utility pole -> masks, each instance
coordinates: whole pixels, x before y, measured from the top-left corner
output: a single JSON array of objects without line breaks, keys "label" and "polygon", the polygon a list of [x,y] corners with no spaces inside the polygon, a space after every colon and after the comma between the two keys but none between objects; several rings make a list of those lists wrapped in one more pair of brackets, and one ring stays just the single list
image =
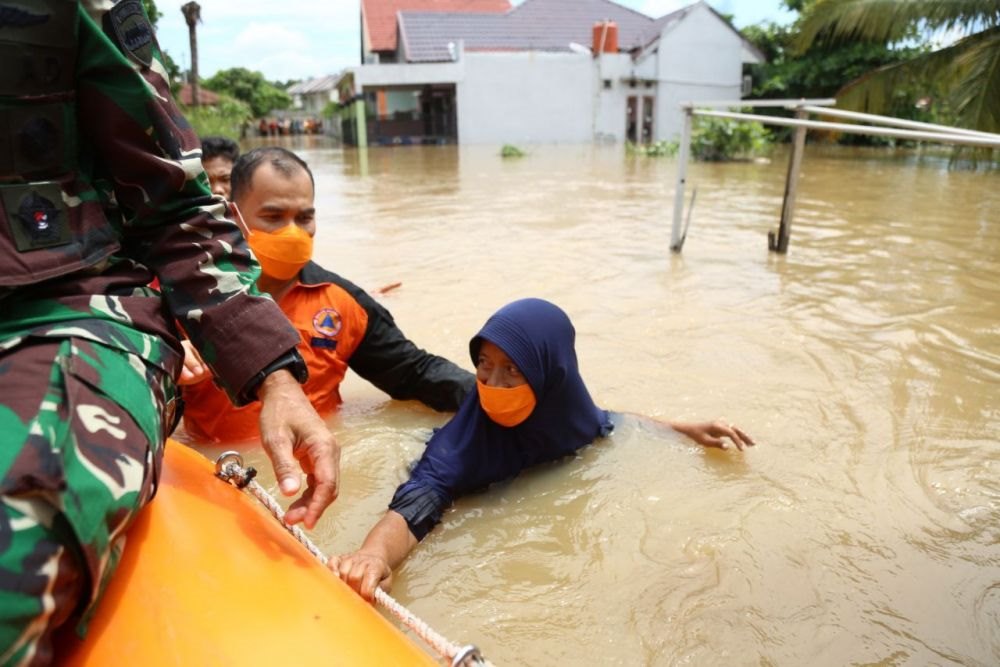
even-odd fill
[{"label": "utility pole", "polygon": [[191,82],[192,106],[196,107],[200,106],[200,87],[198,69],[198,58],[196,28],[196,24],[201,21],[200,10],[201,9],[197,2],[192,1],[183,5],[181,9],[189,29],[189,35],[191,54]]}]

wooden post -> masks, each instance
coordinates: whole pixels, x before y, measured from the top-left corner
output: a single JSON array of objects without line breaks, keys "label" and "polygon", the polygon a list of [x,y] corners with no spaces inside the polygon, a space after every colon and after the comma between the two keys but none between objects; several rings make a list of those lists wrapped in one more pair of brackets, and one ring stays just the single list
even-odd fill
[{"label": "wooden post", "polygon": [[[783,254],[787,253],[794,211],[797,186],[804,150],[807,128],[803,126],[797,126],[795,132],[792,151],[789,162],[780,223],[777,235],[772,230],[768,234],[768,244],[769,250]],[[796,111],[796,118],[802,120],[807,117],[807,112],[799,107]]]},{"label": "wooden post", "polygon": [[684,195],[687,165],[689,157],[693,110],[691,106],[683,108],[684,118],[679,147],[672,230],[670,249],[678,254],[682,248],[684,240],[682,236],[682,221],[684,205]]}]

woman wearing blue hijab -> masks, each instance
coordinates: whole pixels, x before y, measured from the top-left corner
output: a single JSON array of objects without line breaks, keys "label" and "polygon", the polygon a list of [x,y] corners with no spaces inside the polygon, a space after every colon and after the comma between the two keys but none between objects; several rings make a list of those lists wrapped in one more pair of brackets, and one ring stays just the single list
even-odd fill
[{"label": "woman wearing blue hijab", "polygon": [[[614,430],[610,413],[595,406],[580,375],[575,350],[575,330],[567,315],[556,305],[540,299],[522,299],[497,310],[470,342],[470,353],[477,372],[477,389],[468,395],[453,418],[433,435],[407,481],[398,488],[384,517],[372,528],[358,552],[330,560],[330,567],[365,598],[372,599],[376,585],[388,590],[393,571],[440,520],[444,511],[459,497],[514,476],[527,467],[566,456]],[[728,448],[727,437],[741,450],[755,443],[739,428],[719,422],[690,423],[668,422],[671,427],[705,446]]]}]

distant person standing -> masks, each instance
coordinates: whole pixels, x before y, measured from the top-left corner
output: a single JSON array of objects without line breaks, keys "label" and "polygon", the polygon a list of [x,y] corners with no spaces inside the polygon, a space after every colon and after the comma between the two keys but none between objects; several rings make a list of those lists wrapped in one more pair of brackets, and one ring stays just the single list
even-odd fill
[{"label": "distant person standing", "polygon": [[212,193],[219,195],[227,200],[231,199],[231,174],[233,166],[240,155],[240,148],[236,142],[226,137],[220,136],[208,136],[201,139],[202,153],[202,165],[208,176]]}]

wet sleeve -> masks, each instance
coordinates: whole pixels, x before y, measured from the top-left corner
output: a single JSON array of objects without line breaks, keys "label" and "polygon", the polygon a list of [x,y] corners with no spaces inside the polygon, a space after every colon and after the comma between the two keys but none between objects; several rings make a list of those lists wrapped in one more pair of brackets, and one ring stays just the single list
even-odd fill
[{"label": "wet sleeve", "polygon": [[368,326],[363,340],[349,360],[349,366],[359,375],[394,398],[402,400],[415,399],[438,411],[455,411],[475,384],[474,376],[447,359],[430,353],[418,347],[404,335],[395,323],[391,314],[366,293],[359,289],[353,296],[368,313]]},{"label": "wet sleeve", "polygon": [[81,161],[108,182],[121,218],[122,251],[130,258],[154,270],[168,309],[199,351],[232,400],[261,369],[298,344],[298,335],[271,299],[257,294],[255,284],[259,271],[240,230],[230,217],[224,200],[211,196],[201,162],[200,141],[172,99],[159,48],[144,15],[135,15],[136,0],[123,0],[115,4],[99,0],[83,0],[80,6],[77,107]]},{"label": "wet sleeve", "polygon": [[398,488],[389,505],[390,509],[400,514],[405,520],[410,531],[419,542],[440,522],[444,510],[450,506],[451,500],[440,492],[415,480],[411,479]]}]

